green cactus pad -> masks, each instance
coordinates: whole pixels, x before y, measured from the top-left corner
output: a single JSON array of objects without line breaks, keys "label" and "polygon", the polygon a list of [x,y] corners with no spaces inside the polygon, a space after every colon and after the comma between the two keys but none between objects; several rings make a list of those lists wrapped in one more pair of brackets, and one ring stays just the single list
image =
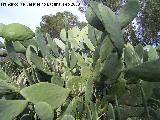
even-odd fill
[{"label": "green cactus pad", "polygon": [[4,40],[13,41],[21,41],[30,39],[34,37],[35,35],[33,31],[28,27],[27,27],[24,25],[17,23],[13,23],[11,24],[6,25],[3,29],[2,36],[2,37],[6,39]]}]

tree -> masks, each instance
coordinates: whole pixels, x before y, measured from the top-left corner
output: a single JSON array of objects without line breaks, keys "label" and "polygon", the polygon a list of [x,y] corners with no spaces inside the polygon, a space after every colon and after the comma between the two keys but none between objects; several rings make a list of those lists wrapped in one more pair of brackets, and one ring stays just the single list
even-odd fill
[{"label": "tree", "polygon": [[60,36],[60,32],[64,27],[65,29],[65,25],[68,21],[68,26],[69,28],[73,27],[77,25],[81,28],[85,26],[86,24],[87,23],[78,21],[78,17],[69,12],[65,11],[63,12],[57,12],[56,15],[46,15],[42,16],[42,21],[40,23],[40,27],[39,27],[36,29],[42,32],[42,33],[46,33],[51,34],[49,35],[53,38],[59,38]]},{"label": "tree", "polygon": [[155,45],[157,46],[160,42],[160,35],[159,37],[158,32],[160,32],[160,1],[156,0],[147,0],[149,1],[145,2],[144,7],[140,12],[138,17],[137,18],[138,27],[136,31],[137,33],[137,37],[140,42],[145,45]]}]

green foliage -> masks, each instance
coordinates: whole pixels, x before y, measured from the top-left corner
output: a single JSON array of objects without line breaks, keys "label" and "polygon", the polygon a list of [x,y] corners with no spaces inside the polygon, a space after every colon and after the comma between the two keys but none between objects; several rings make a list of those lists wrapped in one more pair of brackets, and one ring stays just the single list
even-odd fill
[{"label": "green foliage", "polygon": [[28,87],[21,90],[20,93],[29,101],[35,104],[39,102],[45,102],[49,104],[50,106],[51,104],[52,109],[58,108],[59,106],[63,104],[67,97],[69,93],[69,90],[59,86],[49,83],[41,82],[43,83],[38,83],[34,85]]},{"label": "green foliage", "polygon": [[121,27],[122,28],[126,27],[137,15],[138,11],[140,10],[140,6],[138,0],[129,0],[124,7],[120,9],[118,17],[119,21],[120,21]]},{"label": "green foliage", "polygon": [[40,27],[37,29],[41,32],[45,34],[48,33],[51,37],[52,38],[60,38],[60,33],[63,28],[65,28],[66,24],[66,22],[67,22],[70,28],[71,28],[77,25],[81,28],[82,28],[87,25],[86,24],[85,22],[80,23],[82,22],[78,21],[78,20],[77,16],[76,16],[69,12],[65,11],[63,12],[57,12],[56,15],[46,15],[42,16],[42,20],[40,24]]},{"label": "green foliage", "polygon": [[38,115],[41,120],[53,120],[54,116],[53,117],[53,112],[51,106],[45,102],[39,102],[35,104],[35,111]]},{"label": "green foliage", "polygon": [[16,57],[16,52],[12,41],[5,41],[5,45],[6,47],[7,53],[10,59],[12,60],[18,65],[22,67],[23,66],[19,59]]},{"label": "green foliage", "polygon": [[[86,12],[86,18],[87,20],[90,24],[91,25],[97,29],[103,31],[104,31],[105,28],[104,27],[102,23],[99,19],[98,17],[99,13],[98,15],[99,12],[97,8],[99,7],[97,6],[96,2],[92,2],[92,0],[90,4],[91,6],[90,8],[89,6]],[[97,16],[96,14],[97,12]]]},{"label": "green foliage", "polygon": [[33,47],[31,51],[31,47],[32,46],[29,46],[30,48],[28,48],[28,50],[26,54],[27,56],[27,58],[30,64],[32,64],[38,69],[50,75],[51,74],[52,74],[47,65],[45,65],[43,61],[45,61],[40,57],[39,57],[33,49]]},{"label": "green foliage", "polygon": [[105,28],[105,31],[109,34],[109,38],[110,38],[114,46],[118,51],[116,52],[119,52],[121,54],[123,48],[124,42],[122,36],[120,24],[117,18],[117,17],[113,11],[112,11],[107,7],[102,4],[98,4],[99,11],[100,17],[99,19],[101,20]]},{"label": "green foliage", "polygon": [[119,109],[120,109],[120,113],[122,117],[121,119],[124,120],[126,120],[128,117],[137,116],[137,117],[142,115],[143,113],[143,109],[145,108],[141,107],[136,107],[124,106],[120,106]]},{"label": "green foliage", "polygon": [[1,120],[12,120],[16,118],[16,116],[18,116],[22,111],[23,113],[23,111],[27,106],[27,101],[25,100],[2,100],[1,98],[0,103],[0,114]]},{"label": "green foliage", "polygon": [[160,80],[159,75],[158,75],[160,70],[158,66],[159,66],[160,62],[160,60],[158,59],[156,60],[148,61],[141,64],[132,68],[127,70],[126,73],[127,76],[131,76],[135,78],[135,79],[139,78],[146,81],[155,82],[159,82]]},{"label": "green foliage", "polygon": [[17,53],[22,53],[26,51],[26,48],[18,41],[17,41],[13,42],[13,44],[14,48]]},{"label": "green foliage", "polygon": [[0,68],[0,79],[3,80],[9,80],[9,76]]},{"label": "green foliage", "polygon": [[100,54],[99,52],[100,58],[103,62],[106,58],[107,60],[107,58],[113,50],[113,46],[112,43],[108,37],[108,35],[105,39],[105,41],[104,39],[100,48]]},{"label": "green foliage", "polygon": [[2,37],[3,32],[5,25],[6,24],[0,23],[0,37]]},{"label": "green foliage", "polygon": [[45,39],[41,33],[36,33],[36,38],[37,40],[36,41],[37,45],[39,48],[43,57],[45,58],[45,57],[50,55],[50,51],[48,46],[46,46]]},{"label": "green foliage", "polygon": [[[120,14],[116,15],[110,8],[98,2],[92,1],[88,7],[86,15],[89,24],[81,29],[76,26],[71,28],[65,23],[65,28],[58,32],[61,37],[53,38],[48,34],[44,34],[37,30],[34,38],[28,40],[12,42],[13,41],[6,41],[2,46],[6,52],[6,58],[10,58],[8,62],[1,63],[0,76],[0,112],[1,110],[0,117],[3,119],[31,119],[50,120],[54,119],[61,120],[96,120],[100,119],[105,120],[111,120],[139,119],[158,118],[158,115],[160,106],[158,89],[159,91],[159,63],[159,47],[155,48],[150,46],[143,47],[142,45],[133,46],[128,43],[124,44],[122,28],[128,25],[134,18],[137,12],[137,1],[130,0],[125,7],[120,10]],[[18,52],[25,56],[22,60],[16,56]],[[132,2],[135,3],[133,6],[129,7]],[[63,20],[63,13],[60,18]],[[125,15],[125,19],[120,18]],[[156,108],[153,104],[157,104]]]},{"label": "green foliage", "polygon": [[112,82],[118,78],[121,71],[123,65],[121,61],[122,60],[119,60],[117,53],[112,53],[112,54],[108,56],[108,57],[104,63],[103,68],[102,66],[102,71],[101,71],[103,75],[104,75],[108,78],[111,79]]},{"label": "green foliage", "polygon": [[68,106],[65,112],[64,113],[64,118],[65,116],[65,115],[69,115],[76,116],[77,111],[78,112],[82,112],[83,110],[83,106],[84,108],[83,103],[83,98],[81,97],[74,97]]},{"label": "green foliage", "polygon": [[[125,41],[130,42],[132,42],[133,47],[134,46],[139,43],[140,43],[143,45],[156,45],[156,47],[159,43],[159,32],[160,28],[159,24],[160,14],[159,10],[160,6],[160,2],[156,0],[150,0],[146,1],[138,0],[130,0],[126,1],[118,0],[77,0],[78,3],[81,3],[80,9],[79,10],[84,13],[87,12],[87,9],[90,5],[90,1],[97,1],[102,3],[110,8],[119,15],[118,18],[122,20],[121,23],[123,29],[124,27],[124,37]],[[131,22],[130,20],[133,20],[133,17],[135,17],[134,21]],[[128,10],[129,9],[133,12],[128,12]],[[123,26],[126,24],[128,26]],[[128,22],[126,21],[129,20]],[[138,16],[137,14],[138,12]]]},{"label": "green foliage", "polygon": [[143,60],[145,55],[144,54],[145,50],[144,50],[142,45],[141,44],[137,44],[139,45],[135,46],[135,51],[138,55],[141,61],[142,60],[145,61]]},{"label": "green foliage", "polygon": [[141,60],[138,55],[135,51],[132,45],[131,44],[127,44],[125,47],[124,54],[124,60],[126,64],[127,69],[128,68],[131,68],[135,66],[140,64],[141,62]]},{"label": "green foliage", "polygon": [[58,48],[54,41],[52,41],[52,39],[49,34],[46,34],[48,43],[48,47],[50,47],[47,49],[52,49],[50,50],[54,53],[52,54],[57,57],[58,55]]},{"label": "green foliage", "polygon": [[160,30],[159,19],[160,21],[160,2],[156,0],[149,0],[144,3],[141,3],[141,9],[140,14],[137,18],[139,22],[138,29],[137,28],[136,32],[138,36],[137,38],[138,38],[141,44],[146,45],[154,45],[158,46],[158,45],[160,41],[159,42],[159,37],[158,33]]},{"label": "green foliage", "polygon": [[115,0],[75,0],[79,3],[81,3],[80,7],[79,8],[80,12],[84,13],[85,12],[86,12],[87,7],[85,7],[90,5],[88,5],[91,1],[95,1],[100,2],[112,9],[114,11],[116,11],[120,5],[120,3],[123,1]]},{"label": "green foliage", "polygon": [[3,27],[2,37],[6,39],[4,40],[13,41],[21,41],[30,39],[34,37],[34,32],[29,28],[21,24],[17,23],[14,23],[6,25]]},{"label": "green foliage", "polygon": [[9,83],[6,82],[8,81],[2,80],[0,78],[0,95],[3,94],[15,92],[18,92],[20,90],[17,88],[13,85]]},{"label": "green foliage", "polygon": [[115,120],[115,113],[113,107],[111,103],[109,103],[108,112],[108,114],[107,115],[109,120],[112,119],[110,120]]},{"label": "green foliage", "polygon": [[65,44],[60,40],[56,38],[54,40],[55,42],[58,46],[60,48],[63,50],[65,50]]},{"label": "green foliage", "polygon": [[145,47],[149,47],[148,56],[148,61],[158,59],[159,57],[158,58],[158,54],[156,50],[156,49],[151,46],[147,46]]},{"label": "green foliage", "polygon": [[62,119],[63,120],[75,120],[73,116],[69,115],[65,115]]}]

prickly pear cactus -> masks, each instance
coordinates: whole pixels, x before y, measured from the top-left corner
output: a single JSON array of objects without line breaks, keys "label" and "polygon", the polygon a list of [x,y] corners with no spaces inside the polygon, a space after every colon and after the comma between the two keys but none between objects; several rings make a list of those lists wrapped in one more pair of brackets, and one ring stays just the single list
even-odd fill
[{"label": "prickly pear cactus", "polygon": [[6,39],[4,40],[13,41],[20,41],[27,40],[33,38],[35,34],[34,33],[31,29],[24,25],[17,23],[12,23],[10,24],[4,26],[6,27],[3,27],[2,33],[2,37]]},{"label": "prickly pear cactus", "polygon": [[[50,120],[54,119],[59,120],[111,120],[127,120],[136,119],[157,120],[159,119],[160,99],[158,89],[159,91],[160,79],[159,74],[160,70],[159,47],[156,48],[149,46],[144,47],[140,44],[134,47],[130,43],[124,44],[122,29],[126,27],[137,15],[139,8],[138,0],[129,0],[120,10],[118,14],[115,14],[111,9],[99,2],[91,1],[87,10],[86,15],[89,25],[88,25],[81,29],[75,27],[68,29],[68,26],[61,31],[59,40],[58,38],[52,39],[48,34],[44,35],[36,30],[34,39],[34,33],[26,26],[16,23],[10,24],[8,25],[0,24],[0,34],[5,40],[5,44],[0,44],[0,47],[4,49],[0,51],[0,55],[6,56],[11,58],[9,62],[7,61],[3,64],[1,64],[0,75],[0,117],[2,120],[21,119],[35,119]],[[21,60],[16,56],[19,51],[25,57]],[[22,60],[26,62],[29,64],[24,64]],[[14,67],[9,64],[13,62]]]}]

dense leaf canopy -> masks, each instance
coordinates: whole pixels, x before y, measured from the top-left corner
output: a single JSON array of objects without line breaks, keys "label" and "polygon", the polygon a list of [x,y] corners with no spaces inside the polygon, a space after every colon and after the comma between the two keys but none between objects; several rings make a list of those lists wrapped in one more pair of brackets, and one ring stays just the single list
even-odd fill
[{"label": "dense leaf canopy", "polygon": [[84,22],[80,22],[78,19],[78,17],[71,13],[66,11],[63,12],[57,12],[56,15],[46,15],[42,16],[42,21],[40,23],[40,27],[38,28],[37,29],[44,33],[48,33],[52,38],[60,38],[60,31],[64,28],[66,27],[64,26],[68,25],[70,28],[75,26],[77,25],[81,28],[87,24]]}]

